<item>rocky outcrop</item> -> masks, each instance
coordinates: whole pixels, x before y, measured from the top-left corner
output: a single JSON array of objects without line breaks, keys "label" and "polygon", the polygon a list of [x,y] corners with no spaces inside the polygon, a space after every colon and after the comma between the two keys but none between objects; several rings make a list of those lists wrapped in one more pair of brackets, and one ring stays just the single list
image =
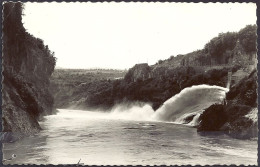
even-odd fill
[{"label": "rocky outcrop", "polygon": [[256,58],[257,60],[256,51],[256,25],[249,25],[237,32],[232,32],[222,33],[217,37],[213,38],[210,42],[207,43],[203,49],[192,52],[184,55],[172,56],[168,59],[163,61],[158,62],[154,67],[165,67],[174,68],[182,66],[199,67],[206,69],[206,70],[211,69],[219,69],[227,67],[231,67],[237,65],[241,66],[243,68],[250,68],[252,71],[252,67],[256,67]]},{"label": "rocky outcrop", "polygon": [[38,123],[38,119],[43,115],[51,114],[52,112],[53,98],[49,91],[49,79],[54,69],[56,60],[53,53],[44,45],[42,40],[34,37],[27,32],[25,30],[22,23],[22,18],[21,18],[23,7],[22,3],[17,3],[9,2],[4,4],[4,8],[3,12],[4,16],[3,27],[3,60],[2,65],[3,69],[2,96],[3,103],[2,104],[2,122],[4,135],[0,138],[4,140],[12,141],[25,135],[33,134],[37,132],[41,129]]},{"label": "rocky outcrop", "polygon": [[198,131],[222,131],[227,132],[238,137],[246,138],[251,137],[256,137],[257,133],[257,120],[254,118],[257,118],[257,110],[256,112],[257,104],[257,95],[256,91],[257,87],[257,74],[255,69],[250,75],[246,77],[237,84],[232,87],[231,88],[226,97],[227,101],[227,105],[213,105],[206,109],[201,115],[199,119],[200,123],[198,127]]},{"label": "rocky outcrop", "polygon": [[248,138],[257,137],[257,121],[255,121],[251,118],[247,116],[251,113],[250,112],[255,109],[245,105],[229,105],[225,106],[221,105],[213,105],[206,109],[201,115],[199,119],[200,123],[198,127],[197,128],[198,132],[204,132],[221,131],[238,138]]},{"label": "rocky outcrop", "polygon": [[249,76],[244,77],[240,82],[233,86],[227,94],[226,98],[227,98],[229,104],[237,105],[237,104],[250,106],[251,107],[257,107],[257,73],[256,69],[252,71]]},{"label": "rocky outcrop", "polygon": [[144,80],[148,78],[149,78],[153,77],[151,75],[151,70],[150,66],[146,63],[142,63],[144,64],[136,64],[133,68],[129,69],[128,73],[126,74],[125,79],[127,81],[132,81],[134,82],[138,80]]}]

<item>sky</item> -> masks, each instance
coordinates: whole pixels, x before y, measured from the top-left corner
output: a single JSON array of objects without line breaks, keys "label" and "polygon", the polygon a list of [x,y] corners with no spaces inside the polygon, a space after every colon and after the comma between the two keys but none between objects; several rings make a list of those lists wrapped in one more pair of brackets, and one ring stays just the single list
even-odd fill
[{"label": "sky", "polygon": [[123,3],[125,2],[118,3],[114,2],[94,3],[89,2],[83,3],[58,3],[54,2],[50,3],[32,3],[26,2],[23,19],[24,26],[28,32],[38,38],[43,39],[44,43],[49,46],[50,50],[54,52],[57,59],[56,68],[99,68],[128,69],[138,63],[147,63],[150,65],[154,64],[159,60],[163,60],[179,54],[185,54],[203,48],[205,44],[222,32],[235,32],[250,24],[256,24],[256,4],[252,3],[151,3]]}]

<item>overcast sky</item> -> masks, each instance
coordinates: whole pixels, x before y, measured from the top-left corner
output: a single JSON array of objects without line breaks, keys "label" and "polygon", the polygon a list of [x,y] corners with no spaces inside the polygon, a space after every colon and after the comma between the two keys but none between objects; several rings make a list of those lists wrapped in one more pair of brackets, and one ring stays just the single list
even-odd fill
[{"label": "overcast sky", "polygon": [[256,24],[256,5],[253,3],[186,3],[89,3],[25,3],[25,7],[23,19],[24,25],[28,32],[39,38],[43,39],[45,44],[49,46],[50,50],[54,51],[57,58],[57,67],[68,68],[109,68],[124,69],[129,68],[138,63],[144,63],[148,62],[151,65],[162,59],[166,59],[173,55],[183,54],[191,52],[198,49],[202,49],[208,41],[222,32],[237,31],[249,24]]}]

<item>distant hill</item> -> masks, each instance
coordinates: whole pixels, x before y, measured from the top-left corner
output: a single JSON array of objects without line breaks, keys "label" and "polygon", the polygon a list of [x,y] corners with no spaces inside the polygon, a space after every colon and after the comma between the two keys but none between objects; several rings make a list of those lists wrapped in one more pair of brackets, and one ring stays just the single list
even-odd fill
[{"label": "distant hill", "polygon": [[[59,107],[63,106],[66,104],[67,106],[74,105],[72,97],[79,96],[84,96],[80,94],[85,93],[84,97],[85,96],[87,96],[88,90],[83,90],[87,92],[81,92],[83,87],[89,87],[93,91],[96,89],[93,87],[97,87],[102,85],[102,83],[111,82],[114,80],[123,79],[127,71],[123,70],[109,69],[55,69],[53,75],[52,73],[50,84],[51,82],[50,90],[54,96],[55,101],[54,106]],[[77,92],[81,93],[77,95]]]}]

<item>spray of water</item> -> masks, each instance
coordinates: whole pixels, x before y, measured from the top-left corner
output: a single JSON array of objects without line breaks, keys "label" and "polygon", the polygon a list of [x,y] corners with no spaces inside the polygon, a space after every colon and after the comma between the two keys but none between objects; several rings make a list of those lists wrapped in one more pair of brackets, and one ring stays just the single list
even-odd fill
[{"label": "spray of water", "polygon": [[187,124],[193,126],[198,125],[198,119],[203,110],[211,105],[215,103],[221,103],[225,97],[225,95],[228,90],[229,89],[217,86],[202,85],[198,85],[183,89],[180,93],[167,100],[158,110],[154,111],[151,106],[152,105],[142,103],[120,104],[116,105],[111,111],[107,112],[100,112],[80,111],[76,112],[80,115],[76,115],[75,112],[71,111],[59,110],[63,112],[62,116],[67,118],[71,118],[80,119],[77,122],[85,121],[85,119],[109,119],[120,120],[143,121],[161,121],[172,122],[180,124]]},{"label": "spray of water", "polygon": [[[206,108],[213,104],[221,103],[225,97],[229,89],[218,86],[200,85],[189,87],[184,89],[178,94],[167,100],[158,110],[154,111],[150,105],[146,104],[140,105],[141,104],[135,105],[131,105],[130,107],[125,105],[118,105],[111,110],[110,116],[114,119],[122,119],[144,121],[161,121],[174,122],[180,124],[184,124],[188,123],[188,125],[194,126],[198,125],[198,120],[200,115],[204,110]],[[186,120],[190,118],[189,122]]]},{"label": "spray of water", "polygon": [[[152,117],[156,120],[169,121],[179,123],[183,123],[188,116],[200,114],[206,108],[213,104],[220,103],[222,102],[225,97],[226,93],[229,89],[218,86],[200,85],[196,85],[198,86],[194,86],[183,89],[180,93],[167,100],[155,113]],[[198,116],[193,117],[198,119]],[[196,124],[194,121],[192,124]]]},{"label": "spray of water", "polygon": [[152,121],[151,116],[154,112],[154,111],[151,106],[152,105],[146,104],[141,104],[131,105],[119,104],[114,107],[111,112],[110,115],[113,119],[129,120],[140,121]]}]

